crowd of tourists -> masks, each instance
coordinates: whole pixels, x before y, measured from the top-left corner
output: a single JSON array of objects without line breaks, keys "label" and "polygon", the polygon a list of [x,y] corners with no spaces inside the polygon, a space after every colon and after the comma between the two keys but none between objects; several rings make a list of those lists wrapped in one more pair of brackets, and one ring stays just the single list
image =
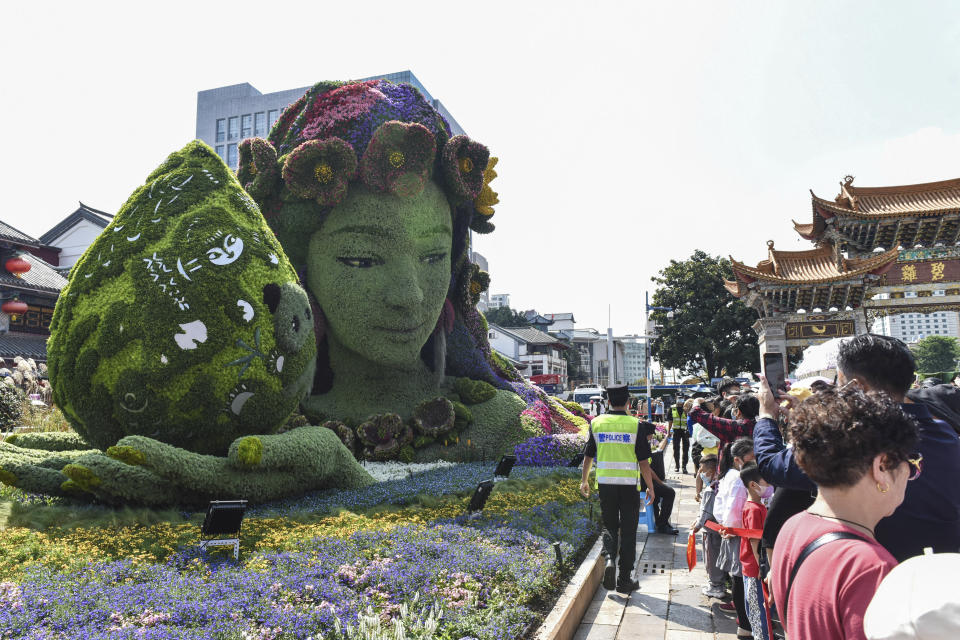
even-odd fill
[{"label": "crowd of tourists", "polygon": [[[756,391],[728,378],[719,384],[716,397],[695,399],[669,408],[664,417],[673,424],[674,470],[687,472],[688,454],[697,473],[696,494],[701,510],[690,530],[702,533],[703,557],[708,570],[707,596],[732,601],[719,606],[737,617],[738,637],[771,639],[778,624],[790,639],[851,638],[861,639],[960,638],[960,590],[955,584],[960,553],[960,387],[929,380],[915,389],[915,361],[908,347],[896,338],[867,334],[840,344],[834,381],[822,378],[802,389],[775,389],[762,378]],[[651,468],[654,453],[642,435],[648,428],[613,401],[622,395],[618,387],[611,387],[609,419],[594,420],[585,454],[584,479],[594,458],[597,462],[597,479],[604,521],[605,581],[613,588],[616,569],[610,561],[621,554],[616,589],[626,592],[638,585],[631,575],[636,519],[626,487],[631,488],[636,510],[638,475],[648,503],[655,504],[661,491],[673,492]],[[633,482],[628,479],[630,463],[626,445],[634,448]],[[670,533],[669,521],[657,522],[657,532]]]}]

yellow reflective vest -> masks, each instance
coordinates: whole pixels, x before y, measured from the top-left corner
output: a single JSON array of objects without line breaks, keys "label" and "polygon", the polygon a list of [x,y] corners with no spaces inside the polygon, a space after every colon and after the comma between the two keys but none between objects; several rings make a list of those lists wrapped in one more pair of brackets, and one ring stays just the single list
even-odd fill
[{"label": "yellow reflective vest", "polygon": [[686,425],[682,415],[676,407],[672,407],[672,422],[673,428],[678,428],[685,427]]},{"label": "yellow reflective vest", "polygon": [[637,418],[629,415],[604,414],[595,418],[590,425],[597,445],[596,470],[596,479],[598,484],[638,485],[639,468],[635,449],[638,437],[646,437],[638,433],[639,427]]}]

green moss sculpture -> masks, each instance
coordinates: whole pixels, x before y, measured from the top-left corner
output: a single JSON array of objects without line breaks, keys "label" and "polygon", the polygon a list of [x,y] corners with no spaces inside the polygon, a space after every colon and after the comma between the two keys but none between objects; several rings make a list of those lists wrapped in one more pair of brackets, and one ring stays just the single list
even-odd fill
[{"label": "green moss sculpture", "polygon": [[217,155],[199,140],[173,154],[138,188],[75,266],[57,304],[47,347],[54,400],[74,427],[77,435],[43,434],[17,436],[0,446],[0,481],[32,491],[74,496],[79,489],[108,503],[199,504],[212,497],[240,497],[258,502],[325,486],[352,486],[372,481],[336,436],[324,428],[304,427],[271,437],[296,408],[312,386],[316,361],[315,316],[306,292],[298,285],[298,277],[257,207]]},{"label": "green moss sculpture", "polygon": [[106,448],[127,435],[143,435],[200,453],[225,454],[231,442],[244,434],[272,432],[293,412],[312,381],[315,347],[310,305],[294,271],[260,213],[219,157],[199,140],[172,154],[135,192],[74,267],[56,306],[48,348],[53,398],[81,437],[97,448]]}]

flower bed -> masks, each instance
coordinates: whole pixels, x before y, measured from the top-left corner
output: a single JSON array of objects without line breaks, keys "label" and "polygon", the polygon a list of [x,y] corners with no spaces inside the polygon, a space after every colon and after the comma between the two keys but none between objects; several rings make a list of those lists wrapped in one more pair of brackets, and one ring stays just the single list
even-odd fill
[{"label": "flower bed", "polygon": [[[583,548],[597,533],[597,524],[588,518],[589,504],[578,498],[575,470],[518,468],[513,474],[527,478],[499,482],[480,517],[465,517],[465,506],[476,479],[490,477],[491,466],[463,465],[436,469],[370,487],[375,499],[331,491],[273,506],[275,512],[247,519],[243,524],[241,561],[195,553],[197,528],[195,523],[159,523],[151,526],[34,531],[23,528],[8,528],[0,542],[0,637],[51,638],[219,638],[298,639],[331,637],[348,626],[366,629],[357,637],[372,637],[378,625],[393,635],[400,624],[408,637],[431,637],[427,631],[436,625],[435,637],[516,638],[538,619],[538,610],[555,595],[567,574],[556,566],[552,543],[559,540],[565,558]],[[332,494],[348,500],[354,511],[336,510]],[[353,502],[373,502],[365,511]]]},{"label": "flower bed", "polygon": [[516,463],[522,466],[545,467],[565,466],[578,454],[583,451],[586,443],[586,437],[578,434],[557,434],[530,438],[515,447]]}]

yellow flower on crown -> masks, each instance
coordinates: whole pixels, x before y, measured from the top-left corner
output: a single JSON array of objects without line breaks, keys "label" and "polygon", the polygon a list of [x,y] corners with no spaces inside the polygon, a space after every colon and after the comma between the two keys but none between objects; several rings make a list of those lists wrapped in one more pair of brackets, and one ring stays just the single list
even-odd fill
[{"label": "yellow flower on crown", "polygon": [[483,175],[483,186],[480,194],[475,201],[475,208],[478,213],[486,217],[491,217],[494,213],[493,205],[499,204],[498,194],[491,189],[490,183],[498,176],[494,168],[498,161],[498,157],[490,157]]}]

